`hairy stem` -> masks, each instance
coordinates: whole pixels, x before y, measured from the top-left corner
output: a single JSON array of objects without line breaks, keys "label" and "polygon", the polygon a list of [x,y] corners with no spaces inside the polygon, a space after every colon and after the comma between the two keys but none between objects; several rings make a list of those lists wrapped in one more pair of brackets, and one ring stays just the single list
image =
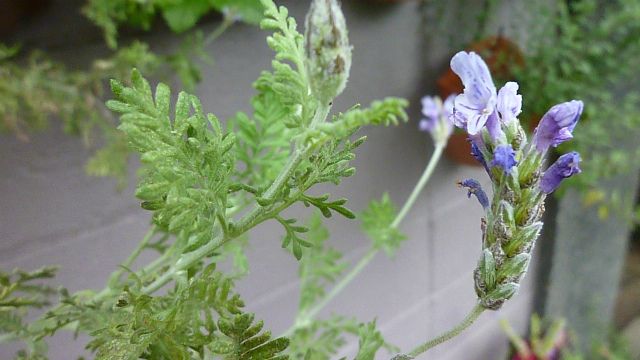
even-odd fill
[{"label": "hairy stem", "polygon": [[457,325],[450,330],[444,333],[439,336],[424,343],[413,349],[409,354],[412,357],[416,357],[427,351],[432,348],[445,342],[457,336],[475,322],[485,309],[478,303],[472,310],[465,318],[462,322]]},{"label": "hairy stem", "polygon": [[[293,326],[286,331],[285,336],[291,334],[297,329],[305,326],[334,298],[374,259],[379,250],[372,246],[351,270],[348,274],[343,277],[313,308],[308,311],[300,313],[297,317]],[[435,168],[441,157],[444,147],[446,143],[436,144],[435,149],[422,175],[416,184],[411,194],[390,226],[395,229],[401,222],[415,203],[419,195],[432,175]]]}]

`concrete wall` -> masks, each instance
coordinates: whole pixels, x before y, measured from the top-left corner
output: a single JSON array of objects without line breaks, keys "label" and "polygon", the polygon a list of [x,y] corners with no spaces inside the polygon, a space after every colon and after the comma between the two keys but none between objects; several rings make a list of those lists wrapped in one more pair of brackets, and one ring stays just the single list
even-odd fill
[{"label": "concrete wall", "polygon": [[[116,193],[114,181],[84,176],[83,165],[89,153],[77,139],[65,136],[55,126],[50,131],[33,136],[28,144],[6,135],[0,137],[0,263],[3,269],[18,267],[29,269],[44,264],[62,265],[57,281],[72,291],[87,288],[101,288],[112,270],[126,257],[146,231],[150,218],[133,197],[133,186]],[[354,316],[365,322],[377,317],[380,328],[388,340],[406,350],[447,329],[463,318],[475,301],[471,274],[480,249],[480,206],[454,185],[456,180],[473,176],[487,184],[486,176],[480,169],[459,166],[445,160],[440,163],[428,188],[402,226],[410,238],[394,259],[379,255],[360,277],[328,306],[322,314],[337,313]],[[451,54],[441,50],[434,52],[424,47],[420,13],[415,2],[370,9],[348,1],[345,7],[354,53],[351,81],[333,109],[342,110],[357,102],[366,104],[375,99],[390,95],[405,97],[412,101],[412,122],[397,128],[363,130],[370,140],[359,150],[355,164],[359,173],[334,192],[350,199],[350,208],[360,211],[370,198],[378,198],[387,190],[398,205],[404,202],[432,152],[431,139],[416,130],[419,113],[419,97],[433,91],[434,75],[444,68]],[[297,269],[295,259],[280,249],[281,228],[278,224],[268,223],[261,226],[252,238],[249,251],[251,274],[237,285],[251,311],[255,311],[276,334],[291,326],[297,303]],[[248,100],[252,94],[251,83],[270,62],[272,53],[264,43],[265,32],[238,24],[210,47],[217,64],[208,70],[198,92],[207,109],[225,119],[239,110],[248,110]],[[508,318],[519,330],[526,324],[533,295],[530,276],[515,299],[497,313],[486,313],[467,333],[429,353],[424,359],[502,359],[506,351],[506,341],[497,324],[498,318]],[[349,261],[355,262],[367,249],[368,241],[360,232],[356,223],[336,218],[329,221],[333,245],[344,252]],[[51,359],[70,359],[82,352],[83,341],[73,342],[70,334],[62,333],[50,342]],[[70,61],[101,51],[99,47],[90,44],[57,53]],[[303,19],[308,1],[283,1],[298,19]],[[158,49],[174,45],[173,39],[147,38]],[[0,348],[0,359],[8,358],[14,349],[3,344]],[[344,351],[351,355],[358,346],[354,338]],[[380,359],[390,358],[382,353]]]}]

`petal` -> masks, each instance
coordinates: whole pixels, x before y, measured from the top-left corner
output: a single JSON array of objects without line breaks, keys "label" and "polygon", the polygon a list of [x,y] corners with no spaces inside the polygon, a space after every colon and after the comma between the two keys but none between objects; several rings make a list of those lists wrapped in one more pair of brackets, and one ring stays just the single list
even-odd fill
[{"label": "petal", "polygon": [[488,67],[481,57],[473,52],[466,53],[468,52],[460,51],[451,60],[450,64],[451,68],[461,79],[465,87],[470,86],[472,81],[476,80],[480,83],[491,84],[490,89],[492,86],[495,93],[495,87]]},{"label": "petal", "polygon": [[440,110],[438,102],[435,97],[427,96],[426,96],[421,99],[422,109],[422,113],[425,117],[430,118],[437,118],[439,114]]},{"label": "petal", "polygon": [[497,103],[496,107],[500,115],[503,122],[507,123],[512,121],[521,113],[522,101],[522,96],[517,94],[518,84],[514,82],[507,82],[499,91],[497,97]]}]

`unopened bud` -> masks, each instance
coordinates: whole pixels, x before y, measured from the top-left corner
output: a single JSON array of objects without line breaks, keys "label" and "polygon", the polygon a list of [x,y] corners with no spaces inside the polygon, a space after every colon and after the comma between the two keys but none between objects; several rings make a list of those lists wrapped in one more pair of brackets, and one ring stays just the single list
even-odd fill
[{"label": "unopened bud", "polygon": [[344,17],[337,0],[313,0],[306,18],[305,41],[306,65],[312,92],[323,102],[329,102],[343,91],[348,78],[351,64],[351,47],[348,40],[348,34]]}]

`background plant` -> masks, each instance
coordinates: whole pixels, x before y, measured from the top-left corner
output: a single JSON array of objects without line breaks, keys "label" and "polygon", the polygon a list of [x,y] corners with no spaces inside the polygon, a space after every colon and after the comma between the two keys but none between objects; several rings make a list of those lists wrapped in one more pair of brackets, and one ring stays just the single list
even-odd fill
[{"label": "background plant", "polygon": [[[211,65],[212,59],[203,49],[218,37],[236,21],[258,24],[263,10],[258,0],[182,1],[151,1],[147,2],[91,0],[81,9],[85,15],[104,30],[105,40],[113,53],[109,57],[95,60],[85,69],[71,69],[40,51],[21,51],[21,46],[0,44],[0,131],[11,132],[22,140],[27,140],[30,132],[42,130],[47,127],[51,118],[59,119],[66,133],[80,137],[87,146],[101,145],[85,166],[90,175],[116,177],[122,186],[126,178],[129,154],[123,134],[114,129],[117,121],[103,105],[106,79],[115,78],[125,78],[132,68],[136,67],[147,74],[160,74],[167,69],[176,74],[185,88],[192,92],[201,78],[199,61]],[[162,15],[172,31],[179,33],[191,31],[182,37],[182,43],[175,52],[167,54],[154,53],[147,44],[139,40],[132,40],[118,49],[117,29],[124,24],[149,31],[158,14]],[[206,36],[200,31],[192,30],[200,18],[210,12],[222,12],[225,16],[219,26]]]},{"label": "background plant", "polygon": [[554,359],[563,360],[601,359],[606,360],[616,360],[631,359],[631,355],[628,351],[626,343],[620,335],[612,335],[608,344],[593,344],[592,352],[587,354],[576,351],[571,344],[575,342],[575,335],[567,328],[565,319],[544,320],[534,313],[531,318],[528,337],[526,339],[517,334],[505,319],[501,321],[501,327],[510,340],[513,351],[511,359],[516,360]]},{"label": "background plant", "polygon": [[534,34],[535,41],[531,41],[525,52],[526,62],[523,68],[515,69],[517,79],[522,87],[522,91],[535,96],[524,104],[525,119],[537,119],[556,101],[582,98],[589,104],[585,108],[584,121],[575,133],[575,141],[569,146],[583,154],[585,175],[572,179],[569,183],[582,191],[585,204],[599,207],[600,216],[605,219],[612,209],[617,212],[629,206],[625,203],[634,199],[623,199],[615,192],[606,192],[598,186],[598,182],[626,171],[628,163],[637,163],[640,159],[640,144],[636,142],[630,151],[617,150],[615,146],[624,134],[637,133],[640,119],[638,93],[629,90],[636,76],[640,51],[640,2],[631,0],[619,0],[601,3],[594,0],[562,1],[542,13],[552,25]]}]

